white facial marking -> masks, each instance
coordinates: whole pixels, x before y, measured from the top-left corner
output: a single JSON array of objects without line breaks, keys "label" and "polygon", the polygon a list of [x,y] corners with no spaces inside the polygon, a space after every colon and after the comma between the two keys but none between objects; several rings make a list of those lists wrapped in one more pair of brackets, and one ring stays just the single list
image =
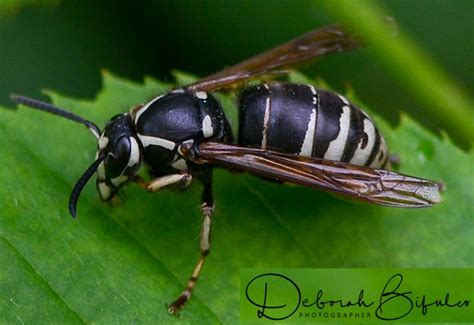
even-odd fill
[{"label": "white facial marking", "polygon": [[141,114],[143,114],[148,108],[151,105],[156,101],[164,96],[165,95],[161,95],[153,99],[147,103],[136,112],[135,115],[134,119],[135,123],[137,122]]},{"label": "white facial marking", "polygon": [[121,175],[115,178],[111,179],[112,184],[117,187],[120,186],[120,185],[128,180],[128,177],[124,175]]},{"label": "white facial marking", "polygon": [[178,170],[186,171],[187,169],[187,165],[185,160],[183,159],[178,159],[171,165],[172,167]]},{"label": "white facial marking", "polygon": [[350,105],[350,103],[344,96],[340,95],[338,95],[341,100],[342,100],[345,105]]},{"label": "white facial marking", "polygon": [[269,84],[264,83],[263,86],[265,89],[270,90],[269,86],[267,85]]},{"label": "white facial marking", "polygon": [[100,149],[103,149],[108,145],[109,141],[108,137],[104,136],[101,136],[99,139],[98,144]]},{"label": "white facial marking", "polygon": [[208,115],[206,115],[203,120],[202,123],[202,129],[204,137],[207,138],[211,137],[213,134],[213,129],[211,117]]},{"label": "white facial marking", "polygon": [[333,160],[340,160],[344,151],[348,136],[349,132],[350,124],[350,107],[345,105],[342,109],[343,111],[340,117],[339,123],[340,129],[338,136],[334,140],[330,142],[329,146],[324,156],[324,159]]},{"label": "white facial marking", "polygon": [[98,185],[99,190],[101,197],[103,200],[107,200],[110,197],[111,193],[111,188],[104,182],[99,182]]},{"label": "white facial marking", "polygon": [[197,93],[196,91],[196,97],[203,100],[207,99],[207,97],[208,97],[206,92],[202,91],[198,91]]},{"label": "white facial marking", "polygon": [[129,160],[127,166],[130,167],[131,167],[139,163],[140,157],[140,153],[139,146],[137,142],[134,137],[129,137],[131,145],[130,154]]},{"label": "white facial marking", "polygon": [[299,155],[303,156],[310,157],[312,153],[314,136],[316,128],[316,108],[313,108],[311,113],[310,118],[305,136]]},{"label": "white facial marking", "polygon": [[144,147],[147,147],[151,145],[159,146],[173,151],[176,145],[174,142],[164,139],[156,137],[148,136],[137,134],[141,142]]},{"label": "white facial marking", "polygon": [[368,141],[366,146],[363,150],[362,147],[363,139],[361,139],[355,152],[350,162],[351,164],[360,165],[364,165],[367,161],[372,151],[375,141],[375,128],[372,122],[368,119],[364,119],[364,132],[368,137]]},{"label": "white facial marking", "polygon": [[97,169],[98,177],[100,180],[104,180],[105,178],[105,165],[103,161],[99,164],[99,165]]},{"label": "white facial marking", "polygon": [[262,138],[261,149],[266,149],[267,143],[267,127],[269,120],[270,114],[271,98],[269,94],[266,99],[266,103],[264,117],[263,125]]}]

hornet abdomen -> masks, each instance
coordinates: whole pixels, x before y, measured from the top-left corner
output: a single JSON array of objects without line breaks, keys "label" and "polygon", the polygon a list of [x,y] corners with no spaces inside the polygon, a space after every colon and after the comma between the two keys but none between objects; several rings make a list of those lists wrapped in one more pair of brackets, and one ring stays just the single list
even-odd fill
[{"label": "hornet abdomen", "polygon": [[254,147],[305,156],[345,162],[375,168],[381,168],[387,165],[388,157],[388,152],[384,139],[366,113],[353,105],[343,96],[308,85],[277,83],[256,85],[248,88],[241,94],[239,102],[239,130],[238,142],[240,146]]}]

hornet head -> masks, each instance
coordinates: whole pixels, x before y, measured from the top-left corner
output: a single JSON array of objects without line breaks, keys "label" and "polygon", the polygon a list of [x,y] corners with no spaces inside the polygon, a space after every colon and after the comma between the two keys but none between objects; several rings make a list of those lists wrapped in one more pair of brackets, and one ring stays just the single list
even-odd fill
[{"label": "hornet head", "polygon": [[98,166],[97,170],[98,174],[97,181],[97,187],[102,200],[107,201],[117,194],[119,188],[135,175],[140,165],[141,159],[141,149],[135,135],[130,115],[127,113],[113,117],[107,124],[99,138],[98,143],[97,159],[104,157]]},{"label": "hornet head", "polygon": [[46,103],[22,96],[13,95],[11,98],[14,102],[36,109],[50,113],[85,125],[98,140],[98,149],[95,160],[86,170],[76,183],[70,196],[69,203],[69,210],[72,216],[76,217],[76,208],[79,197],[84,187],[96,171],[98,172],[97,182],[97,186],[101,199],[105,201],[111,200],[117,193],[120,187],[123,185],[135,175],[141,163],[141,148],[135,134],[131,118],[128,113],[115,116],[109,121],[102,132],[95,124],[67,111]]}]

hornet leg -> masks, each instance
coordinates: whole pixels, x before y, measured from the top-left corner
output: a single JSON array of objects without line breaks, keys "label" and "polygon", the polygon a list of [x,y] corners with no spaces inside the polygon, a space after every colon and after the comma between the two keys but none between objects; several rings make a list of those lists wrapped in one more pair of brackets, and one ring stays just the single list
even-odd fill
[{"label": "hornet leg", "polygon": [[176,314],[179,309],[183,307],[185,303],[189,300],[192,294],[193,290],[201,272],[205,259],[210,252],[211,223],[214,206],[214,202],[212,192],[212,185],[210,177],[209,179],[204,185],[204,189],[202,195],[202,200],[201,208],[203,220],[200,237],[200,249],[201,255],[199,260],[197,263],[184,291],[181,294],[170,306],[168,310],[169,314]]},{"label": "hornet leg", "polygon": [[160,190],[165,187],[176,185],[185,188],[189,186],[192,180],[191,174],[174,174],[156,178],[151,181],[147,182],[137,175],[135,178],[135,182],[148,191],[155,192]]}]

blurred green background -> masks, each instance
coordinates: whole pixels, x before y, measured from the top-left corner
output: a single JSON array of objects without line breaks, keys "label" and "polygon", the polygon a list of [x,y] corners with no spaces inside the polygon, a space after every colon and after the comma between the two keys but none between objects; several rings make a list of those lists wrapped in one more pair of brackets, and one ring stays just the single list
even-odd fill
[{"label": "blurred green background", "polygon": [[[35,0],[26,1],[0,0],[0,105],[12,106],[7,96],[13,92],[46,99],[40,93],[41,89],[53,89],[70,96],[92,98],[101,87],[100,70],[104,68],[132,80],[141,81],[145,74],[164,80],[171,80],[170,70],[177,69],[202,76],[216,71],[317,27],[342,20],[329,1],[299,0],[264,1],[260,0],[222,1],[215,0],[193,1],[177,0],[159,1],[145,0],[137,2],[105,0],[101,1]],[[473,63],[474,59],[473,34],[474,0],[443,1],[437,0],[395,0],[375,3],[398,21],[400,32],[410,37],[414,42],[453,82],[463,96],[470,98],[474,87]],[[362,100],[395,125],[401,111],[407,112],[432,130],[445,129],[462,147],[467,148],[471,142],[460,134],[453,123],[443,124],[443,118],[437,117],[408,90],[403,80],[394,77],[392,70],[369,49],[325,58],[305,72],[311,77],[319,76],[342,93],[350,84]]]}]

